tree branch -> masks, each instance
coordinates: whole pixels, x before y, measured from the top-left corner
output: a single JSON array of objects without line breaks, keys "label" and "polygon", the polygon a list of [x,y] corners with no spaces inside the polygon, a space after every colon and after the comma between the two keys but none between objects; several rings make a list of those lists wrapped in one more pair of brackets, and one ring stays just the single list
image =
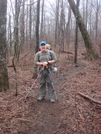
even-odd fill
[{"label": "tree branch", "polygon": [[97,101],[92,98],[89,97],[89,96],[82,94],[84,93],[79,92],[78,94],[82,97],[88,100],[93,103],[100,105],[101,105],[101,102]]}]

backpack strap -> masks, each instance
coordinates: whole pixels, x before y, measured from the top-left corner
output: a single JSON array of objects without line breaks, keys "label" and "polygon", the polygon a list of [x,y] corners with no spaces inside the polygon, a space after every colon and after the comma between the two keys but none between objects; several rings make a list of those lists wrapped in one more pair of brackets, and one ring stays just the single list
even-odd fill
[{"label": "backpack strap", "polygon": [[52,54],[50,50],[48,51],[49,53],[52,61]]},{"label": "backpack strap", "polygon": [[40,63],[39,57],[40,59],[41,53],[41,51],[39,51],[38,54],[38,60]]}]

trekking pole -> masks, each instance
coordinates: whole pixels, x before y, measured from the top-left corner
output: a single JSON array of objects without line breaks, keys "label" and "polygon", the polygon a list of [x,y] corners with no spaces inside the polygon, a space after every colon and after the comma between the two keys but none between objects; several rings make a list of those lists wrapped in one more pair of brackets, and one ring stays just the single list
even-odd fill
[{"label": "trekking pole", "polygon": [[50,69],[48,69],[49,73],[49,77],[51,81],[51,83],[53,87],[56,100],[57,102],[58,100],[58,96],[57,98],[56,89],[55,91],[54,86],[52,82],[52,79],[50,75],[51,74]]},{"label": "trekking pole", "polygon": [[32,85],[28,91],[24,99],[26,100],[26,99],[34,86],[35,85],[37,80],[38,80],[38,77],[37,77]]},{"label": "trekking pole", "polygon": [[25,97],[24,96],[25,101],[26,99],[34,86],[35,85],[37,80],[38,80],[39,76],[39,75],[42,71],[44,68],[42,68],[39,72],[38,76],[37,77],[32,85],[28,91]]}]

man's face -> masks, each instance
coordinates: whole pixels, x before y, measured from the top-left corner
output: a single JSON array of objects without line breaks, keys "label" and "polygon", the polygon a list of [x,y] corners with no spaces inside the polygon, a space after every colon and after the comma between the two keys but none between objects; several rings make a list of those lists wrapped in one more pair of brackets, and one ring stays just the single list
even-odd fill
[{"label": "man's face", "polygon": [[40,47],[41,51],[45,51],[46,50],[46,46],[47,45],[44,44],[40,45]]}]

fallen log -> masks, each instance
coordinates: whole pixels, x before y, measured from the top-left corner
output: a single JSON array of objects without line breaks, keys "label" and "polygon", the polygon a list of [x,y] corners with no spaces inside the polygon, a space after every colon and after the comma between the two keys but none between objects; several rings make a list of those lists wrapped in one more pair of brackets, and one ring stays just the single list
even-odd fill
[{"label": "fallen log", "polygon": [[89,97],[89,96],[82,94],[84,93],[79,92],[78,94],[84,98],[89,100],[91,102],[96,104],[101,105],[101,102],[99,101],[94,100],[94,99]]}]

